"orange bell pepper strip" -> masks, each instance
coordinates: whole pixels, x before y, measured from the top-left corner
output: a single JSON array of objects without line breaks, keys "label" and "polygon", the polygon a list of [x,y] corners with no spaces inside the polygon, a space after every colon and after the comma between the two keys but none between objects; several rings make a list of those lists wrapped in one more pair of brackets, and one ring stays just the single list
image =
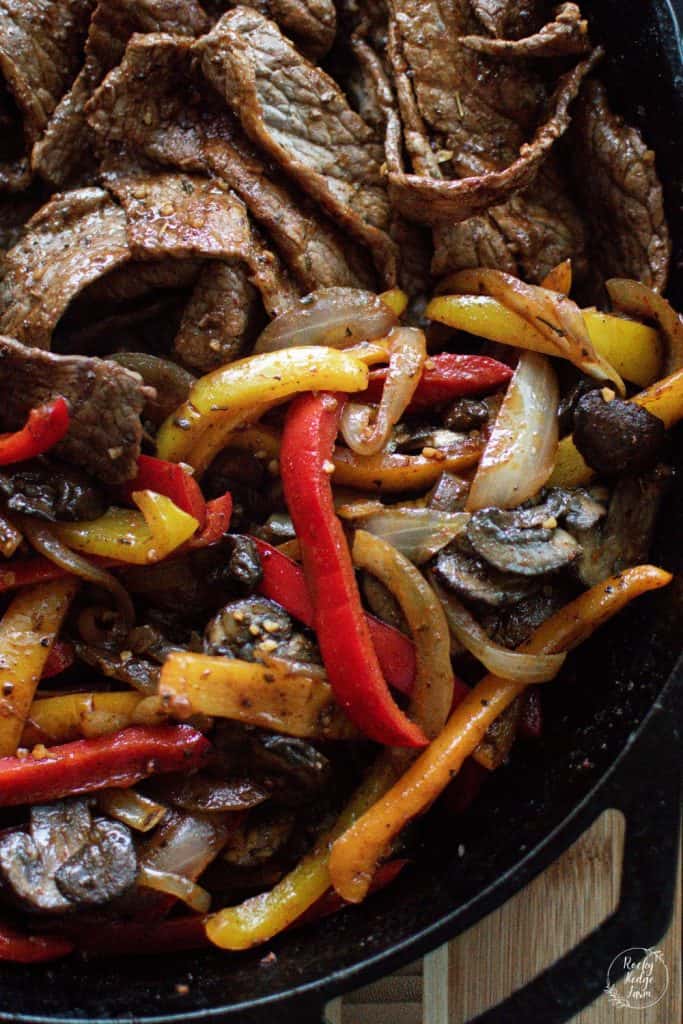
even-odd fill
[{"label": "orange bell pepper strip", "polygon": [[[387,848],[408,822],[426,810],[459,771],[465,759],[474,752],[491,724],[526,688],[526,684],[503,680],[489,673],[478,683],[455,709],[442,732],[385,794],[336,840],[332,848],[329,864],[330,877],[335,890],[347,901],[360,903],[366,894],[377,866]],[[673,577],[663,570],[649,565],[641,565],[609,578],[587,591],[543,623],[520,648],[529,653],[555,653],[575,647],[634,598],[647,591],[667,585]]]}]

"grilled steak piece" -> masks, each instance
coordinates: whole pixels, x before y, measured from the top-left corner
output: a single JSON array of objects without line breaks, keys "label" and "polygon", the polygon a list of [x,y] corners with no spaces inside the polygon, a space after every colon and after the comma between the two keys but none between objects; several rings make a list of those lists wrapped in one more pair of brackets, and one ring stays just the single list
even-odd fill
[{"label": "grilled steak piece", "polygon": [[415,173],[404,174],[400,130],[387,133],[387,156],[390,196],[405,216],[434,226],[435,257],[431,268],[437,275],[465,266],[492,266],[539,281],[553,265],[571,256],[578,277],[585,269],[583,224],[566,191],[551,150],[569,125],[571,104],[584,78],[600,55],[598,50],[562,76],[548,102],[542,81],[523,61],[505,62],[462,45],[462,39],[478,27],[466,0],[457,0],[444,11],[437,3],[425,7],[412,0],[393,0],[390,33],[390,53],[403,125],[404,139]]},{"label": "grilled steak piece", "polygon": [[53,331],[72,299],[95,280],[129,260],[130,252],[127,240],[125,214],[101,188],[88,188],[53,197],[29,222],[22,238],[5,256],[4,276],[0,284],[0,333],[9,335],[34,348],[49,348]]},{"label": "grilled steak piece", "polygon": [[277,23],[285,35],[292,39],[298,48],[305,56],[314,61],[320,61],[329,51],[334,41],[337,25],[337,16],[335,6],[332,0],[250,0],[250,2],[238,4],[232,0],[204,0],[204,4],[208,11],[217,17],[236,6],[251,7]]},{"label": "grilled steak piece", "polygon": [[383,159],[382,149],[374,140],[372,130],[351,107],[334,80],[303,58],[275,24],[251,8],[239,8],[223,17],[209,34],[199,40],[192,49],[200,57],[203,73],[238,117],[246,134],[359,242],[370,248],[378,271],[388,286],[394,283],[396,271],[396,249],[387,233],[391,211],[380,170]]},{"label": "grilled steak piece", "polygon": [[131,40],[121,65],[109,74],[89,104],[89,120],[104,146],[122,143],[147,157],[165,165],[190,171],[208,172],[223,180],[239,195],[256,221],[268,232],[291,275],[304,292],[331,285],[371,287],[373,279],[364,253],[342,236],[311,202],[281,180],[281,175],[269,171],[213,88],[192,73],[192,41],[164,35],[149,35]]},{"label": "grilled steak piece", "polygon": [[54,449],[55,454],[87,470],[106,483],[116,484],[134,476],[142,436],[141,413],[145,403],[153,394],[153,390],[144,386],[140,377],[116,363],[86,356],[61,356],[25,346],[12,338],[2,337],[0,341],[0,389],[4,399],[0,407],[0,424],[3,430],[15,430],[23,426],[30,409],[62,394],[69,403],[71,422],[67,435]]},{"label": "grilled steak piece", "polygon": [[0,70],[4,84],[0,106],[3,142],[0,158],[0,190],[17,191],[26,187],[32,176],[30,165],[31,150],[45,128],[49,118],[61,97],[69,87],[76,73],[89,18],[95,0],[4,0],[0,6]]},{"label": "grilled steak piece", "polygon": [[90,167],[96,169],[91,146],[91,135],[84,114],[85,105],[107,73],[119,63],[124,53],[126,44],[133,34],[162,31],[184,35],[199,35],[209,27],[208,18],[196,0],[99,0],[91,21],[85,48],[85,61],[73,85],[60,102],[51,119],[44,136],[35,147],[33,161],[36,170],[53,188],[63,188]]},{"label": "grilled steak piece", "polygon": [[616,276],[636,279],[658,290],[664,290],[668,278],[671,244],[664,212],[662,188],[655,169],[654,153],[646,147],[639,133],[611,111],[604,88],[598,81],[587,83],[578,102],[570,139],[576,185],[590,226],[591,254],[603,280]]},{"label": "grilled steak piece", "polygon": [[542,23],[545,6],[544,0],[471,0],[472,9],[484,27],[494,36],[515,39],[535,33]]},{"label": "grilled steak piece", "polygon": [[506,59],[525,57],[552,57],[586,53],[590,48],[587,30],[587,23],[581,16],[581,12],[576,3],[562,3],[555,12],[554,19],[546,24],[537,32],[523,38],[516,39],[496,38],[475,35],[465,36],[461,39],[462,44],[479,52]]}]

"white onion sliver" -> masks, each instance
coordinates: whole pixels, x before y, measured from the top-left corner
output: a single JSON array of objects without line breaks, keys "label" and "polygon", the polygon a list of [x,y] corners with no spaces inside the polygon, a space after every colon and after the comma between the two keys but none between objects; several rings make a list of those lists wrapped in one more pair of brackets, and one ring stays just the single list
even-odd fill
[{"label": "white onion sliver", "polygon": [[[347,446],[360,455],[375,455],[385,447],[394,426],[400,419],[410,403],[420,380],[426,356],[426,341],[424,332],[416,328],[404,327],[392,331],[388,339],[390,347],[389,364],[379,407],[349,402],[342,413],[341,431]],[[370,423],[374,411],[374,422]]]},{"label": "white onion sliver", "polygon": [[388,508],[364,517],[361,521],[362,529],[380,538],[394,547],[414,563],[419,565],[427,561],[437,552],[465,530],[470,516],[466,513],[449,513],[426,509]]},{"label": "white onion sliver", "polygon": [[493,642],[471,614],[456,597],[446,593],[432,577],[430,582],[440,599],[451,631],[456,640],[472,654],[488,671],[501,678],[529,684],[541,683],[553,679],[558,673],[566,657],[566,653],[537,655],[511,650]]},{"label": "white onion sliver", "polygon": [[615,308],[628,315],[654,321],[666,340],[666,355],[662,375],[668,376],[683,366],[683,319],[663,296],[636,280],[614,278],[606,281],[606,288]]},{"label": "white onion sliver", "polygon": [[306,345],[322,345],[337,348],[346,348],[356,343],[384,337],[398,322],[397,315],[372,292],[352,288],[332,287],[317,290],[299,300],[292,306],[273,320],[259,336],[254,347],[254,353],[268,352],[291,347]]},{"label": "white onion sliver", "polygon": [[139,886],[149,888],[172,896],[182,901],[197,913],[207,913],[211,903],[211,897],[208,891],[184,876],[143,866],[139,872],[137,882]]},{"label": "white onion sliver", "polygon": [[558,424],[559,388],[555,373],[547,357],[528,351],[521,354],[471,486],[466,506],[467,511],[475,511],[487,507],[514,508],[537,493],[547,481],[553,471],[558,441]]}]

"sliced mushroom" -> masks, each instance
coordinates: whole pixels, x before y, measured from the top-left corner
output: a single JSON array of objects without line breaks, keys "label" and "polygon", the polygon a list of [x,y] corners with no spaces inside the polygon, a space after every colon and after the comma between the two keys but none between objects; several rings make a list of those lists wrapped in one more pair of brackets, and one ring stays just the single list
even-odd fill
[{"label": "sliced mushroom", "polygon": [[41,458],[15,467],[7,467],[0,475],[0,493],[5,494],[7,507],[11,511],[30,515],[50,522],[72,520],[93,520],[106,510],[106,503],[99,487],[84,473],[76,468],[62,463]]},{"label": "sliced mushroom", "polygon": [[428,507],[436,510],[451,513],[464,510],[470,483],[455,474],[444,470],[440,475],[429,497]]},{"label": "sliced mushroom", "polygon": [[527,576],[537,576],[556,571],[570,564],[580,555],[580,547],[576,540],[566,531],[557,527],[557,519],[547,504],[529,509],[504,510],[493,508],[487,508],[473,514],[469,520],[466,532],[467,539],[476,553],[500,571]]},{"label": "sliced mushroom", "polygon": [[195,813],[214,813],[231,812],[249,809],[267,800],[270,794],[266,787],[251,779],[238,777],[227,779],[220,779],[201,774],[185,778],[166,778],[162,791],[164,800],[183,810]]},{"label": "sliced mushroom", "polygon": [[454,542],[437,554],[434,569],[439,581],[452,590],[465,600],[479,602],[495,608],[513,604],[532,593],[536,588],[536,582],[510,573],[501,573],[483,560],[466,553]]},{"label": "sliced mushroom", "polygon": [[328,759],[311,744],[303,740],[272,733],[224,720],[217,724],[213,737],[215,750],[216,771],[220,770],[224,778],[239,773],[244,774],[266,787],[276,802],[293,805],[308,801],[312,796],[324,791],[331,778],[331,765]]},{"label": "sliced mushroom", "polygon": [[488,421],[490,413],[489,405],[485,401],[463,397],[455,400],[445,411],[443,419],[444,427],[450,430],[460,432],[467,432],[474,429],[480,429]]},{"label": "sliced mushroom", "polygon": [[116,650],[112,647],[101,647],[75,642],[74,646],[79,660],[96,669],[108,678],[123,682],[147,696],[157,692],[160,669],[158,665],[135,655],[128,649]]},{"label": "sliced mushroom", "polygon": [[574,443],[590,467],[604,475],[618,476],[640,473],[652,467],[656,461],[666,435],[663,422],[638,404],[613,397],[606,401],[604,389],[590,391],[579,399],[575,407],[573,433]]},{"label": "sliced mushroom", "polygon": [[99,818],[93,824],[87,802],[81,798],[31,808],[29,831],[15,830],[4,836],[0,843],[0,873],[6,894],[26,910],[44,912],[61,912],[108,902],[131,887],[137,872],[137,862],[131,834],[124,825]]},{"label": "sliced mushroom", "polygon": [[55,872],[54,879],[59,891],[73,903],[87,907],[105,904],[124,893],[134,884],[138,872],[137,855],[130,830],[122,823],[101,819],[94,822],[85,844],[68,858]]},{"label": "sliced mushroom", "polygon": [[589,529],[596,525],[607,514],[606,503],[609,495],[605,487],[595,487],[590,489],[579,488],[562,493],[566,496],[566,506],[562,516],[564,524],[570,532]]},{"label": "sliced mushroom", "polygon": [[425,447],[429,447],[444,451],[457,447],[462,441],[463,434],[433,424],[405,422],[398,425],[395,429],[391,444],[393,450],[405,453],[420,453]]},{"label": "sliced mushroom", "polygon": [[230,865],[241,868],[252,868],[268,861],[273,857],[287,844],[293,833],[295,821],[292,813],[281,808],[269,808],[250,817],[242,827],[234,830],[228,839],[223,856]]},{"label": "sliced mushroom", "polygon": [[614,489],[604,525],[578,531],[576,535],[584,551],[577,565],[579,579],[587,586],[593,586],[608,576],[646,560],[652,540],[659,508],[671,481],[672,472],[668,466],[660,465],[647,474],[636,477],[627,477],[619,481]]},{"label": "sliced mushroom", "polygon": [[236,594],[251,594],[261,581],[263,574],[259,553],[255,542],[248,536],[227,533],[219,544],[221,557],[220,562],[209,569],[207,576],[207,582],[224,587]]},{"label": "sliced mushroom", "polygon": [[227,656],[249,661],[257,661],[269,656],[305,663],[320,665],[320,657],[315,645],[300,632],[295,631],[293,621],[280,605],[268,599],[260,597],[250,597],[228,603],[209,623],[205,629],[204,649],[207,654]]}]

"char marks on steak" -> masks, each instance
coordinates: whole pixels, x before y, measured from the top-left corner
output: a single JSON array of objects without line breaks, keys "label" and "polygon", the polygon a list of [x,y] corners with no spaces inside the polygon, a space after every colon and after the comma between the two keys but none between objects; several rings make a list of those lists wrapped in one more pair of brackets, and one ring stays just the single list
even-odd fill
[{"label": "char marks on steak", "polygon": [[344,237],[311,201],[302,196],[296,188],[283,181],[281,173],[270,171],[212,87],[192,74],[192,41],[159,34],[133,38],[119,67],[109,74],[89,104],[89,120],[104,147],[128,146],[163,165],[212,174],[231,187],[272,240],[291,275],[304,292],[327,286],[372,287],[373,276],[362,248]]},{"label": "char marks on steak", "polygon": [[154,390],[144,386],[140,377],[114,362],[83,356],[64,356],[25,346],[12,338],[0,337],[0,388],[3,398],[0,408],[0,422],[3,430],[16,430],[23,425],[30,410],[58,395],[64,396],[69,404],[71,420],[67,435],[54,449],[55,454],[87,470],[106,483],[117,484],[134,476],[142,437],[141,413],[146,401],[154,397]]},{"label": "char marks on steak", "polygon": [[31,178],[31,150],[43,132],[54,109],[76,74],[89,19],[95,0],[3,0],[0,4],[0,70],[3,82],[0,92],[0,118],[3,142],[0,152],[0,190],[17,191],[27,187]]},{"label": "char marks on steak", "polygon": [[373,131],[351,107],[336,82],[316,66],[307,61],[281,33],[276,24],[249,8],[238,8],[223,17],[211,32],[194,45],[204,74],[239,119],[247,136],[287,173],[343,227],[371,251],[378,271],[387,286],[396,282],[396,250],[388,234],[390,208],[380,169],[383,161],[382,150],[373,137]]},{"label": "char marks on steak", "polygon": [[[334,41],[337,25],[337,14],[333,0],[250,0],[238,6],[254,8],[266,17],[271,19],[277,23],[285,35],[291,38],[301,52],[312,61],[321,60],[329,51]],[[231,0],[203,0],[210,13],[217,17],[239,4]]]},{"label": "char marks on steak", "polygon": [[84,108],[95,90],[107,73],[118,64],[123,56],[127,42],[134,33],[164,32],[183,35],[199,35],[208,28],[209,22],[197,0],[99,0],[91,20],[85,48],[85,61],[72,87],[61,100],[51,119],[44,136],[35,147],[33,162],[38,173],[54,188],[62,188],[75,177],[82,176],[84,170],[96,171],[96,160],[92,152],[90,134],[85,117]]},{"label": "char marks on steak", "polygon": [[576,186],[590,227],[591,251],[591,269],[594,273],[597,298],[602,280],[616,276],[636,279],[660,291],[666,287],[671,249],[670,239],[665,217],[662,188],[656,173],[654,153],[648,149],[637,130],[629,126],[611,111],[604,88],[598,81],[587,82],[578,103],[570,139]]}]

